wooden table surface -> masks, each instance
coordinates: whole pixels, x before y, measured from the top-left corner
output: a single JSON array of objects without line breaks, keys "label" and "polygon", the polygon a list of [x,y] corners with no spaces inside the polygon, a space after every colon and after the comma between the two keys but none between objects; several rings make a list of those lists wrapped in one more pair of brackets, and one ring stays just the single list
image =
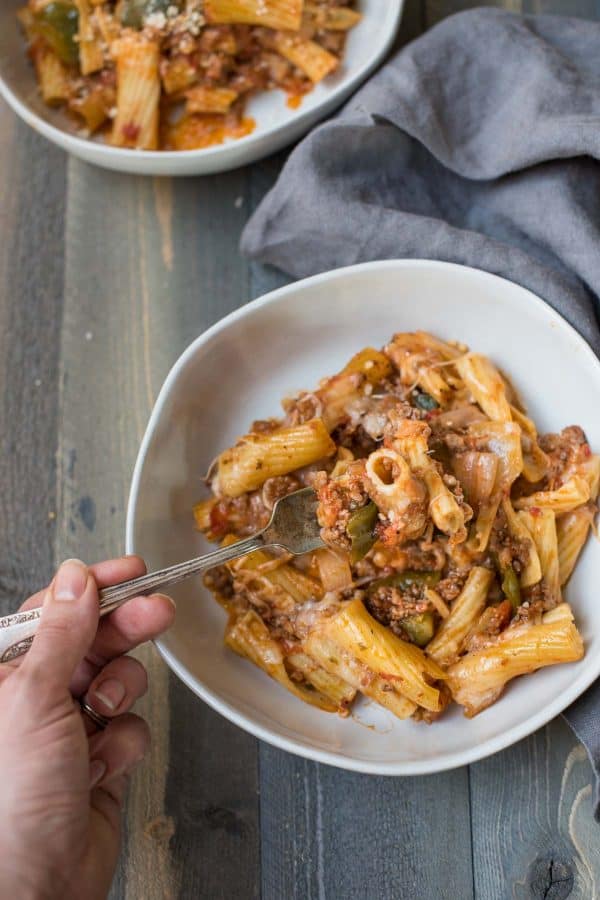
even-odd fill
[{"label": "wooden table surface", "polygon": [[[172,181],[112,174],[67,157],[30,130],[0,105],[0,506],[0,599],[5,613],[48,580],[57,562],[73,555],[92,561],[122,553],[129,478],[148,416],[166,372],[187,344],[215,320],[284,281],[284,276],[241,259],[237,244],[245,221],[277,176],[285,154],[221,176]],[[138,652],[150,670],[151,689],[139,708],[152,724],[154,740],[150,757],[134,778],[130,793],[122,858],[111,897],[138,900],[181,898],[292,900],[442,900],[600,897],[600,827],[592,820],[591,771],[584,751],[559,719],[508,750],[471,766],[430,777],[380,778],[349,773],[293,757],[254,739],[211,711],[170,673],[150,645]],[[450,13],[476,5],[462,0],[408,0],[400,38],[402,44]],[[600,0],[507,0],[496,4],[517,11],[566,13],[600,19]]]}]

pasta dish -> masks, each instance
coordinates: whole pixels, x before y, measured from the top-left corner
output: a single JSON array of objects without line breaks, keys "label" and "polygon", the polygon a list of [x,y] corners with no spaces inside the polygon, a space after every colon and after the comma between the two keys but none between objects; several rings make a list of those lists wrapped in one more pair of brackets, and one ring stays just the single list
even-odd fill
[{"label": "pasta dish", "polygon": [[563,592],[594,522],[600,479],[600,456],[593,454],[582,429],[574,424],[555,434],[539,435],[508,378],[487,358],[461,345],[420,332],[396,334],[383,350],[368,348],[357,353],[340,372],[321,381],[316,389],[283,401],[284,417],[256,421],[236,445],[221,454],[207,475],[213,494],[194,508],[197,527],[211,540],[229,544],[266,526],[276,499],[309,485],[318,495],[318,517],[325,548],[300,557],[260,550],[209,572],[204,580],[228,615],[225,645],[262,669],[296,696],[322,709],[347,714],[358,692],[400,717],[432,722],[454,701],[470,718],[495,702],[511,679],[546,666],[582,659],[584,645]]},{"label": "pasta dish", "polygon": [[349,0],[29,0],[18,14],[29,41],[29,48],[43,100],[50,105],[63,105],[88,135],[102,131],[113,146],[146,150],[190,150],[221,143],[228,137],[239,137],[251,132],[255,122],[244,114],[246,98],[258,91],[279,88],[288,93],[288,105],[296,107],[307,92],[339,66],[347,33],[361,18]]}]

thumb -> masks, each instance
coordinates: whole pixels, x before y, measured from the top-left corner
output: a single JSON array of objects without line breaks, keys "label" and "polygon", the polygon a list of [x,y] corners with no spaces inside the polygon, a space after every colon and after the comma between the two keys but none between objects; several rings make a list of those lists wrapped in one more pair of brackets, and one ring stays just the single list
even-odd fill
[{"label": "thumb", "polygon": [[74,559],[63,562],[45,595],[39,627],[31,647],[22,665],[22,669],[30,674],[42,672],[45,682],[66,689],[77,666],[83,658],[91,645],[97,629],[99,616],[99,602],[96,582],[83,562]]}]

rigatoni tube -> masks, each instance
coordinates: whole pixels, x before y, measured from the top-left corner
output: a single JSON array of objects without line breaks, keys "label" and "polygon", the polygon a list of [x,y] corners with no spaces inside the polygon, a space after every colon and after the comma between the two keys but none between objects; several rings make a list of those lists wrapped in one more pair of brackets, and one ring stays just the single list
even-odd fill
[{"label": "rigatoni tube", "polygon": [[[389,691],[401,694],[413,703],[435,712],[441,709],[440,692],[430,682],[445,679],[444,672],[416,646],[402,640],[370,616],[360,598],[344,604],[338,614],[322,622],[311,631],[305,643],[305,650],[331,672],[339,673],[340,660],[353,660],[355,665],[362,672],[361,685],[356,685],[366,696],[371,696],[370,687],[375,677],[384,681]],[[337,648],[333,656],[324,654],[320,651],[320,640],[324,637]]]},{"label": "rigatoni tube", "polygon": [[529,673],[546,666],[576,661],[582,658],[584,652],[583,643],[574,623],[570,607],[564,603],[543,617],[542,623],[538,625],[522,625],[506,630],[493,645],[474,653],[467,654],[447,670],[448,685],[456,702],[463,706],[468,717],[475,715],[495,700],[507,682],[517,676]]},{"label": "rigatoni tube", "polygon": [[140,34],[131,32],[111,45],[111,52],[116,62],[117,80],[117,114],[113,122],[112,143],[117,146],[146,150],[158,150],[159,103],[161,87],[159,73],[159,44]]},{"label": "rigatoni tube", "polygon": [[269,28],[296,31],[300,29],[302,18],[303,0],[204,0],[203,12],[208,24],[242,24],[257,25]]},{"label": "rigatoni tube", "polygon": [[303,424],[280,429],[266,434],[248,434],[234,447],[224,452],[219,458],[217,481],[219,491],[226,496],[235,497],[259,487],[269,478],[286,474],[335,454],[337,448],[321,419],[315,418]]}]

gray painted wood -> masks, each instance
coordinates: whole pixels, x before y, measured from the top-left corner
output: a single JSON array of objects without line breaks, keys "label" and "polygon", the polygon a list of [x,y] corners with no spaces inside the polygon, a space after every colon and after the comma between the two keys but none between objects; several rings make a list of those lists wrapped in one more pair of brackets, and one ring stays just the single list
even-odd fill
[{"label": "gray painted wood", "polygon": [[[244,191],[243,172],[213,179],[171,183],[110,174],[73,160],[69,161],[64,306],[61,360],[58,555],[94,559],[123,552],[125,511],[130,476],[146,422],[158,390],[171,364],[194,337],[216,318],[239,305],[247,295],[247,272],[236,251],[243,215],[235,201]],[[151,690],[139,708],[152,725],[154,740],[149,758],[133,780],[129,799],[125,853],[114,896],[132,900],[183,897],[252,897],[258,894],[257,742],[214,714],[173,677],[150,646],[138,652],[150,672]],[[214,196],[220,197],[220,215],[214,216]]]},{"label": "gray painted wood", "polygon": [[0,601],[3,613],[11,610],[51,574],[54,562],[55,502],[55,456],[57,441],[58,366],[60,324],[62,315],[64,206],[66,193],[64,156],[23,125],[2,105],[0,109],[0,360],[0,506]]},{"label": "gray painted wood", "polygon": [[395,900],[399,898],[430,898],[434,900],[466,900],[472,896],[472,879],[467,770],[413,779],[364,776],[301,760],[269,747],[261,746],[260,761],[263,900],[325,900],[329,898],[352,898],[356,900]]},{"label": "gray painted wood", "polygon": [[[287,282],[282,273],[241,260],[236,247],[244,221],[279,174],[286,152],[244,170],[206,179],[148,180],[106,173],[65,157],[15,120],[4,106],[0,106],[0,374],[4,388],[0,402],[0,602],[4,612],[48,579],[57,560],[73,555],[96,559],[122,552],[128,480],[150,408],[169,366],[200,331],[245,301]],[[599,831],[591,816],[591,771],[584,752],[560,720],[510,749],[466,769],[427,778],[391,779],[360,776],[304,761],[261,744],[215,715],[169,674],[150,647],[138,652],[151,673],[151,689],[140,709],[153,725],[154,741],[150,759],[133,780],[122,859],[112,893],[113,900],[161,900],[167,898],[298,900],[439,900],[600,898]],[[464,0],[408,0],[399,45],[452,12],[478,5]],[[490,4],[518,11],[563,13],[600,18],[599,0],[498,0]]]},{"label": "gray painted wood", "polygon": [[568,897],[585,899],[598,897],[600,889],[600,847],[597,824],[593,820],[591,797],[591,771],[585,752],[562,720],[558,720],[506,751],[471,767],[472,826],[476,897],[523,900],[548,898],[559,900]]}]

